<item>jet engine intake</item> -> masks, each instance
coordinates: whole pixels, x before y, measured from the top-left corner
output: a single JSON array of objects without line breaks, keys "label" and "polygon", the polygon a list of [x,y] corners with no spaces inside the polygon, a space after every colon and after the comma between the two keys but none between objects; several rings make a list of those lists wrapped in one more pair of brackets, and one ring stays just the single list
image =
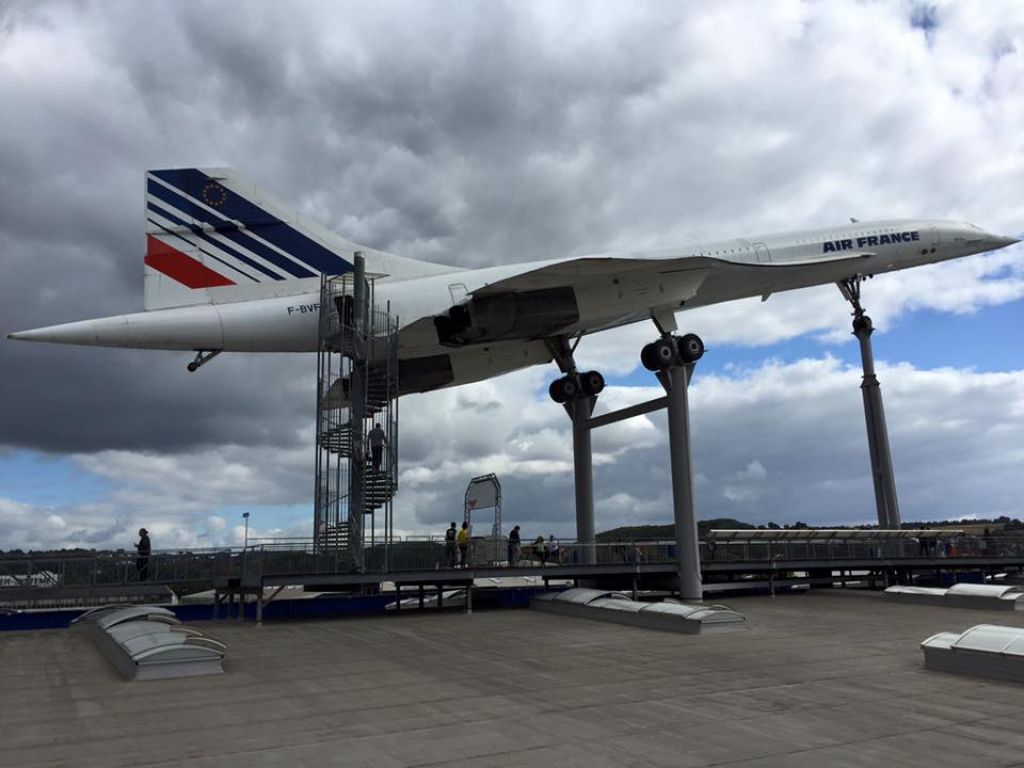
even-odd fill
[{"label": "jet engine intake", "polygon": [[434,322],[440,344],[456,347],[468,344],[500,340],[532,338],[553,334],[579,321],[579,310],[574,290],[569,287],[562,287],[478,297],[454,306],[442,315],[435,316]]}]

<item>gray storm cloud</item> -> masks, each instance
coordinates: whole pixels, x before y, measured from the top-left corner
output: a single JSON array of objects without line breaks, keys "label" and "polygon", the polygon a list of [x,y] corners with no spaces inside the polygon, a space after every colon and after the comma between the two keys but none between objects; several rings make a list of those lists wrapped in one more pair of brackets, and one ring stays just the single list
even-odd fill
[{"label": "gray storm cloud", "polygon": [[[882,216],[948,216],[1019,234],[1023,169],[1024,9],[1012,4],[942,3],[923,17],[920,3],[795,2],[698,4],[420,3],[249,3],[244,10],[220,3],[6,4],[0,10],[0,258],[0,328],[6,331],[141,309],[143,170],[155,166],[232,165],[272,194],[356,241],[410,256],[472,267]],[[0,444],[12,450],[108,458],[110,481],[132,488],[162,511],[170,533],[236,499],[258,501],[240,476],[236,494],[218,495],[202,474],[184,473],[210,494],[208,503],[143,477],[127,455],[166,458],[175,472],[202,454],[213,468],[228,457],[275,481],[274,504],[309,505],[315,360],[303,356],[223,357],[191,376],[183,355],[36,346],[2,340],[0,349]],[[699,456],[701,514],[743,514],[753,518],[871,519],[854,375],[843,386],[757,408],[734,391],[735,403],[716,409],[709,384],[695,427],[714,437]],[[451,515],[468,473],[490,465],[507,472],[509,494],[541,524],[565,532],[572,518],[564,417],[543,400],[544,372],[502,380],[523,392],[440,393],[403,403],[403,464],[411,473],[401,495],[407,529],[431,528]],[[989,401],[973,417],[977,438],[958,443],[961,457],[933,454],[947,412],[962,405],[956,391],[939,388],[917,397],[902,388],[931,385],[933,372],[894,367],[883,382],[905,504],[952,513],[972,506],[970,499],[930,494],[940,474],[977,461],[990,468],[993,490],[977,487],[978,505],[1004,510],[1018,485],[1001,461],[1019,435],[1005,415],[1020,394],[965,371],[958,378]],[[1021,299],[1024,281],[1018,249],[873,282],[870,313],[892,329],[912,310],[965,311]],[[835,342],[845,338],[849,316],[832,288],[695,312],[692,325],[724,353],[810,335]],[[655,516],[667,499],[659,429],[651,421],[600,446],[599,512],[605,524]],[[590,339],[581,348],[590,363],[625,376],[650,331],[637,327]],[[99,532],[120,507],[114,498],[101,514],[61,510],[69,531]],[[502,407],[479,415],[505,446],[473,437],[472,396],[492,395]],[[820,500],[826,487],[857,488],[824,510]],[[738,374],[715,381],[722,391],[749,380]],[[757,461],[765,477],[742,474]],[[19,505],[18,520],[40,519]]]}]

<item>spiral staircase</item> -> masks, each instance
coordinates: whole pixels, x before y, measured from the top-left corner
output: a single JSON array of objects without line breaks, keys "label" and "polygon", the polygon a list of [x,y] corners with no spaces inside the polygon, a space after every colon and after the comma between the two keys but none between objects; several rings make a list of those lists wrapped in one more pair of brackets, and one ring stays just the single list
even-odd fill
[{"label": "spiral staircase", "polygon": [[[398,444],[398,322],[384,309],[374,305],[374,280],[366,278],[361,255],[357,254],[354,272],[321,280],[318,380],[314,541],[317,554],[331,555],[331,560],[354,572],[386,570],[392,527],[392,501],[398,486],[397,448]],[[384,430],[385,442],[380,470],[373,468],[367,437],[377,423]]]}]

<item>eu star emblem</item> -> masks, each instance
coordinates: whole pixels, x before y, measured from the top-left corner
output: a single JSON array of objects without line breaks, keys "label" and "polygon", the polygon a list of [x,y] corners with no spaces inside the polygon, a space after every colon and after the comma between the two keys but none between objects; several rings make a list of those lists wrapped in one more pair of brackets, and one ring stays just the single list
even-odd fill
[{"label": "eu star emblem", "polygon": [[202,200],[208,205],[216,208],[222,206],[226,201],[228,197],[228,193],[225,187],[215,181],[209,181],[203,186],[202,193]]}]

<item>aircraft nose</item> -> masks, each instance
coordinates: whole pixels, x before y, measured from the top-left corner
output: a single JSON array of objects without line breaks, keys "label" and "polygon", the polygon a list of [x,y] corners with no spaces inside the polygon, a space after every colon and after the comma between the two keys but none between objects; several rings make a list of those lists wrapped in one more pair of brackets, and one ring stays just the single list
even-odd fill
[{"label": "aircraft nose", "polygon": [[1019,238],[1004,236],[988,233],[986,239],[988,246],[992,250],[1012,245],[1021,242]]}]

